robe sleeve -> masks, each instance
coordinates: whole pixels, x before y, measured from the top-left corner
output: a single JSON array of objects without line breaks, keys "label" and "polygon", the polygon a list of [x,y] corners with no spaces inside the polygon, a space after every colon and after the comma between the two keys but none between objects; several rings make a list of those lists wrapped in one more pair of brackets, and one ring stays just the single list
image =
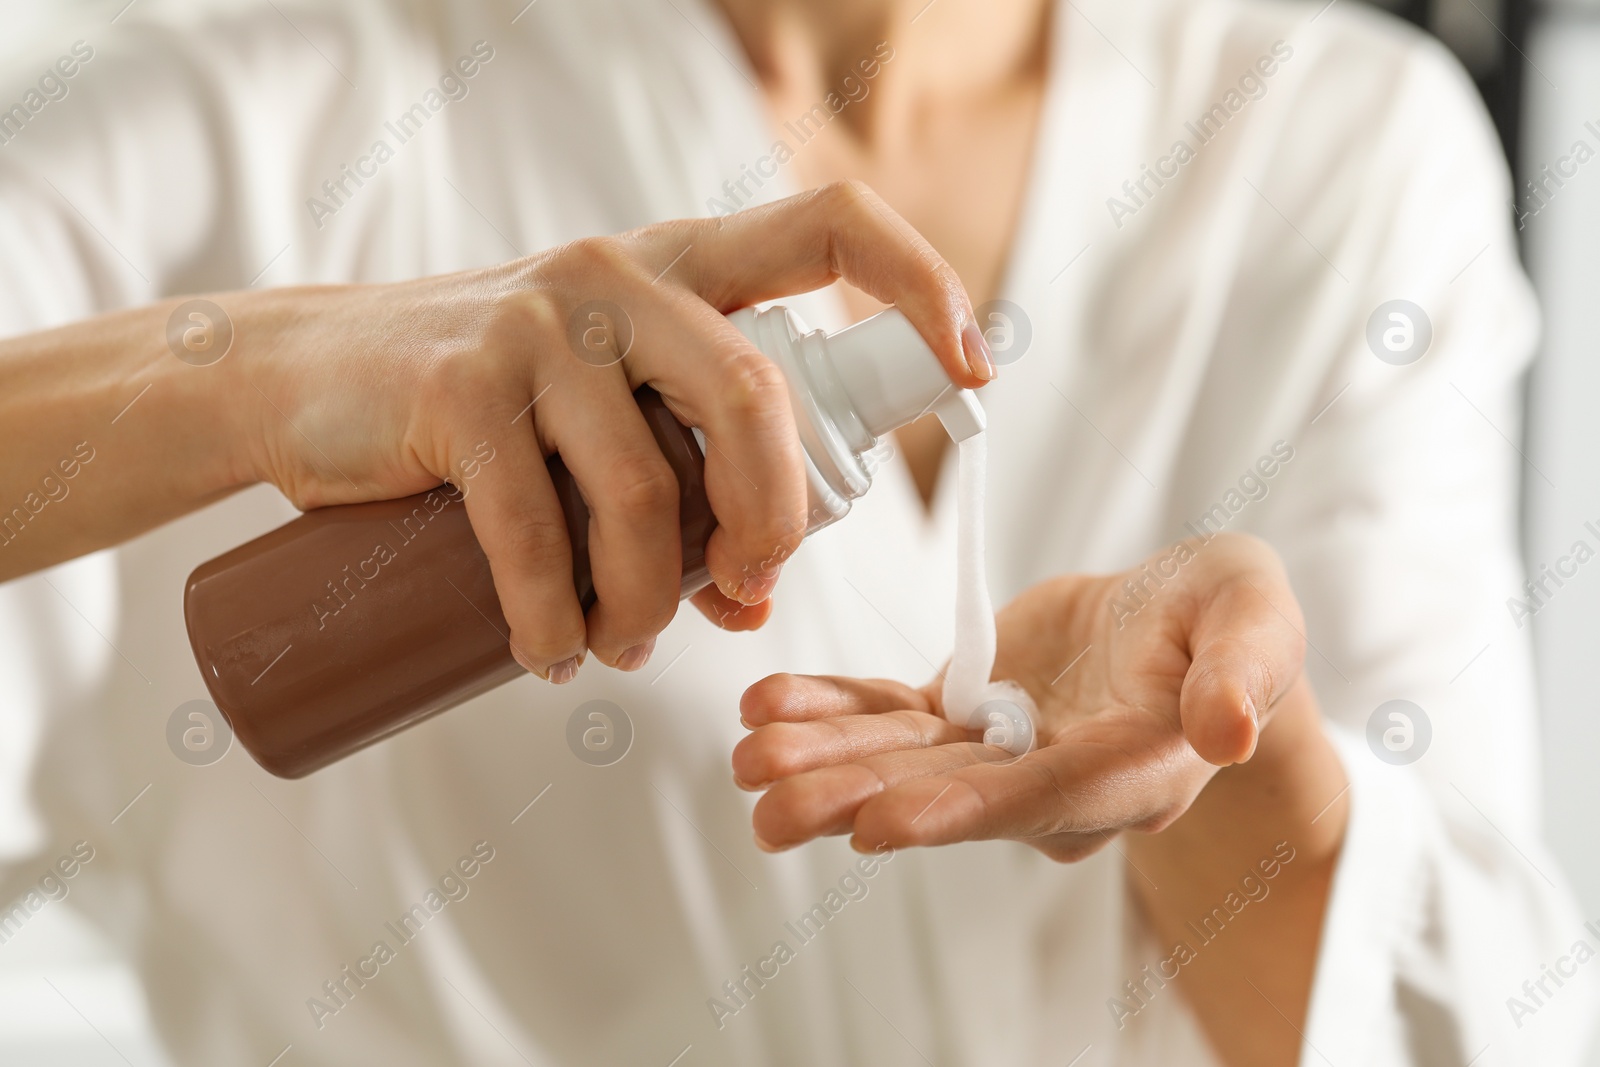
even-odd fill
[{"label": "robe sleeve", "polygon": [[[1296,474],[1277,490],[1257,529],[1282,551],[1307,615],[1308,670],[1350,777],[1350,822],[1325,922],[1301,1062],[1309,1064],[1577,1064],[1600,996],[1599,927],[1587,927],[1540,837],[1537,713],[1529,619],[1531,602],[1518,544],[1519,484],[1545,476],[1525,458],[1520,444],[1523,380],[1538,338],[1538,311],[1517,257],[1509,181],[1498,142],[1467,77],[1437,44],[1421,41],[1409,52],[1392,113],[1383,117],[1373,182],[1346,226],[1341,267],[1364,295],[1335,336],[1316,412],[1296,443]],[[1600,546],[1593,533],[1574,529],[1572,538]]]}]

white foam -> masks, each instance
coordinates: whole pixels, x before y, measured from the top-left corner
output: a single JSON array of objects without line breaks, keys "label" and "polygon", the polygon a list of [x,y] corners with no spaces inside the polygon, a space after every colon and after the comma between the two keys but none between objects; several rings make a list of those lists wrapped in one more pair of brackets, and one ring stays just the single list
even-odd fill
[{"label": "white foam", "polygon": [[989,680],[995,663],[997,641],[995,619],[985,572],[984,503],[987,459],[986,433],[979,433],[960,442],[958,474],[957,578],[955,644],[944,681],[942,697],[946,719],[984,732],[984,742],[1020,756],[1034,747],[1037,710],[1030,696],[1016,683]]}]

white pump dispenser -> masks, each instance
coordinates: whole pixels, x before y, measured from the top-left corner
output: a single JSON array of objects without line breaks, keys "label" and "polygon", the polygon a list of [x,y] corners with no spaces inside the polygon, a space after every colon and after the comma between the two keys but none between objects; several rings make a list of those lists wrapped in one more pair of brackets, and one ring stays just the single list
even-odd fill
[{"label": "white pump dispenser", "polygon": [[957,443],[985,430],[985,414],[973,391],[955,387],[932,350],[900,311],[892,308],[832,334],[807,330],[797,315],[783,307],[741,309],[727,318],[781,368],[789,384],[796,424],[806,454],[811,493],[808,530],[815,531],[845,515],[852,501],[870,488],[872,473],[863,459],[882,436],[930,412],[936,415]]},{"label": "white pump dispenser", "polygon": [[870,433],[878,436],[933,411],[956,444],[986,428],[984,412],[973,391],[954,388],[939,362],[920,335],[898,310],[888,310],[826,337],[833,368],[859,417]]}]

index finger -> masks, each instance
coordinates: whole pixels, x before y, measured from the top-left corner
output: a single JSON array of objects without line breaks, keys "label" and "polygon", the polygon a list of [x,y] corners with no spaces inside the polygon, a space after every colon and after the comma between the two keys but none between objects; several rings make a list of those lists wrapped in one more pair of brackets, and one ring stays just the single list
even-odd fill
[{"label": "index finger", "polygon": [[753,728],[777,722],[803,722],[852,715],[871,715],[903,710],[939,713],[927,693],[897,682],[879,679],[868,680],[837,676],[810,676],[783,673],[767,676],[749,687],[742,696],[740,705],[741,719],[747,727]]},{"label": "index finger", "polygon": [[862,182],[841,182],[705,223],[696,239],[703,251],[687,269],[692,289],[723,313],[772,299],[820,288],[842,278],[883,303],[895,305],[917,329],[957,387],[976,388],[995,378],[994,362],[960,278],[929,243]]}]

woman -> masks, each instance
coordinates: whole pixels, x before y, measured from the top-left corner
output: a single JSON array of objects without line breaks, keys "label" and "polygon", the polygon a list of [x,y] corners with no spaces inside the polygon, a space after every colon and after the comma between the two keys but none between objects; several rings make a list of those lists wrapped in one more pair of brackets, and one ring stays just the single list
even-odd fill
[{"label": "woman", "polygon": [[[617,522],[613,589],[580,638],[620,674],[586,664],[560,569],[514,571],[542,493],[527,436],[473,513],[502,589],[555,692],[521,681],[299,783],[270,782],[238,756],[199,770],[174,761],[161,736],[171,710],[199,694],[175,603],[188,569],[293,512],[259,489],[7,593],[12,616],[43,621],[16,645],[15,737],[47,718],[28,797],[14,785],[14,888],[57,843],[94,843],[73,896],[128,948],[179,1062],[594,1063],[1561,1063],[1579,1055],[1593,978],[1523,993],[1584,931],[1536,843],[1533,710],[1526,643],[1494,613],[1520,582],[1512,535],[1516,382],[1533,343],[1534,316],[1503,216],[1504,170],[1466,82],[1435,47],[1352,9],[1245,3],[673,3],[270,6],[203,18],[142,7],[82,39],[93,54],[0,153],[10,352],[59,352],[34,331],[180,294],[359,280],[372,290],[221,296],[241,349],[206,368],[260,390],[245,437],[276,444],[242,473],[219,461],[229,408],[163,400],[124,375],[105,422],[61,442],[109,440],[31,567],[126,536],[70,521],[71,506],[145,529],[249,480],[270,480],[301,505],[408,492],[448,472],[459,449],[532,404],[540,448],[591,453],[627,410],[621,376],[571,410],[537,399],[547,378],[423,377],[446,354],[496,349],[474,310],[507,291],[550,286],[573,301],[599,277],[676,303],[654,365],[624,371],[672,384],[752,444],[723,449],[721,590],[700,606],[743,634],[668,615],[662,527],[647,478]],[[738,365],[712,312],[831,279],[857,283],[793,299],[813,325],[835,326],[899,300],[963,385],[989,377],[963,285],[1004,373],[982,392],[991,418],[991,574],[1004,601],[1001,667],[1038,696],[1051,746],[1014,766],[980,767],[927,695],[890,684],[770,679],[744,697],[737,781],[771,789],[753,813],[767,850],[851,829],[862,858],[837,839],[767,857],[748,841],[751,812],[726,775],[741,690],[776,671],[927,679],[949,646],[953,499],[935,430],[914,428],[855,515],[793,555],[772,611],[772,574],[746,570],[798,501],[771,382]],[[634,744],[618,763],[588,766],[561,745],[568,722],[601,698],[631,720]],[[1432,323],[1429,343],[1367,343],[1374,311],[1403,298]],[[731,221],[652,229],[578,258],[540,251],[666,219],[710,215]],[[1410,745],[1360,737],[1391,699],[1412,701]],[[729,213],[840,179],[865,179],[884,203],[849,187],[752,217]],[[59,432],[44,371],[19,423]],[[195,469],[151,471],[174,438]],[[688,356],[702,344],[722,372],[702,384]],[[153,449],[117,469],[124,432]],[[179,303],[123,320],[139,336]],[[562,323],[533,315],[525,329],[558,339]],[[531,252],[545,274],[493,265]],[[727,403],[744,380],[768,405]],[[166,434],[134,429],[143,403]]]}]

